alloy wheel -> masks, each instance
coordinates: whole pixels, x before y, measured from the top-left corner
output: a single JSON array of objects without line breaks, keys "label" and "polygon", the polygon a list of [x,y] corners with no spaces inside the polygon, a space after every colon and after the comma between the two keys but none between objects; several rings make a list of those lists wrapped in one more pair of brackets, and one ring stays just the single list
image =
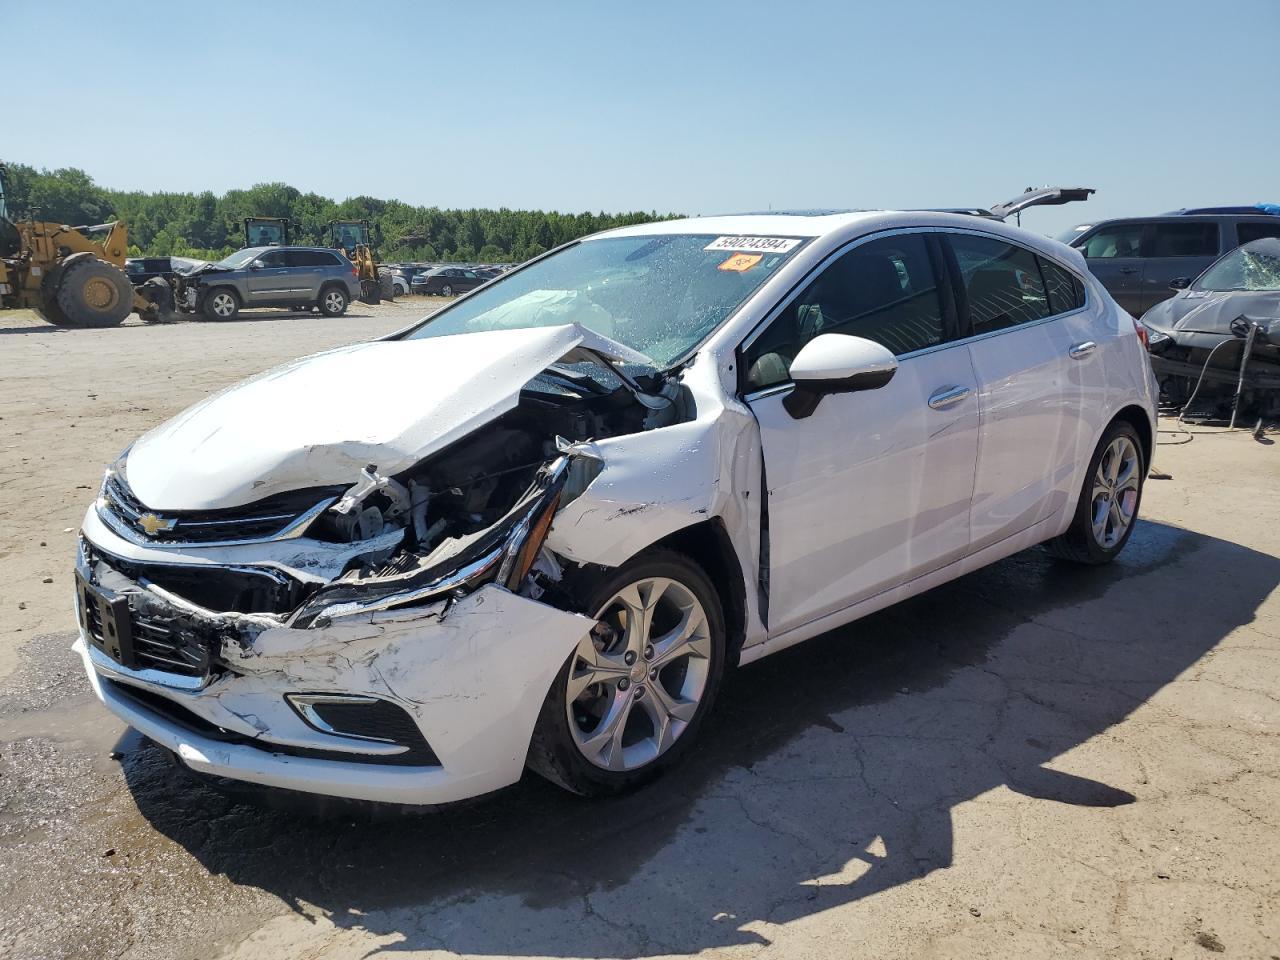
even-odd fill
[{"label": "alloy wheel", "polygon": [[1133,521],[1136,510],[1141,478],[1139,474],[1140,456],[1132,440],[1126,436],[1117,436],[1108,446],[1099,462],[1093,483],[1091,523],[1094,538],[1098,545],[1110,551],[1122,540]]},{"label": "alloy wheel", "polygon": [[227,293],[216,293],[212,300],[212,307],[213,311],[217,316],[225,318],[234,314],[235,310],[235,302],[233,297]]},{"label": "alloy wheel", "polygon": [[707,687],[712,647],[709,623],[701,603],[689,588],[669,578],[645,578],[628,585],[609,600],[597,614],[597,626],[578,646],[566,685],[566,707],[571,732],[582,756],[596,766],[613,771],[631,771],[653,762],[673,745],[694,718]]},{"label": "alloy wheel", "polygon": [[332,291],[326,295],[325,301],[327,310],[331,312],[336,313],[341,310],[344,304],[342,295],[335,291]]}]

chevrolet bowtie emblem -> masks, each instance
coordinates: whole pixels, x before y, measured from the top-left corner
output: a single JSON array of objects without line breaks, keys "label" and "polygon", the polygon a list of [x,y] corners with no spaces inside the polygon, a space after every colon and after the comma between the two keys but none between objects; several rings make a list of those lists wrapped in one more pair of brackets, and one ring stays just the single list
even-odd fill
[{"label": "chevrolet bowtie emblem", "polygon": [[137,521],[139,527],[149,536],[154,537],[158,532],[172,530],[177,522],[172,519],[166,519],[159,517],[153,513],[148,513],[139,517]]}]

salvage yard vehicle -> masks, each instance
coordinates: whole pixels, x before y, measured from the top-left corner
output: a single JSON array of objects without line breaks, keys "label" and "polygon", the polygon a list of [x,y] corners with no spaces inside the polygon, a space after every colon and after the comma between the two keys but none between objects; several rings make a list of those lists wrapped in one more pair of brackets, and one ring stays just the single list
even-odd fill
[{"label": "salvage yard vehicle", "polygon": [[949,213],[866,212],[823,216],[767,215],[693,219],[624,227],[573,242],[512,271],[403,332],[289,363],[209,398],[135,441],[110,468],[83,522],[76,564],[79,651],[96,694],[111,711],[201,773],[327,795],[419,805],[455,801],[513,784],[527,766],[574,792],[596,796],[632,788],[690,753],[725,673],[1041,542],[1070,561],[1101,565],[1117,556],[1133,532],[1155,434],[1156,385],[1136,328],[1068,247],[1002,223]]},{"label": "salvage yard vehicle", "polygon": [[1089,268],[1123,308],[1136,318],[1171,296],[1169,284],[1176,278],[1196,276],[1219,256],[1243,243],[1266,237],[1280,237],[1280,217],[1274,213],[1275,205],[1261,204],[1254,207],[1198,208],[1152,217],[1117,219],[1077,225],[1058,237],[1085,255]]},{"label": "salvage yard vehicle", "polygon": [[1176,294],[1145,313],[1140,321],[1146,332],[1152,365],[1165,402],[1179,409],[1183,420],[1235,420],[1241,413],[1260,420],[1280,417],[1280,238],[1266,238],[1247,243],[1223,255],[1196,278],[1176,278],[1171,285]]},{"label": "salvage yard vehicle", "polygon": [[413,277],[411,286],[414,293],[426,295],[436,295],[448,297],[468,292],[487,282],[491,278],[481,276],[474,270],[457,267],[436,267],[421,272]]},{"label": "salvage yard vehicle", "polygon": [[355,266],[335,250],[317,247],[251,247],[234,253],[215,263],[203,263],[190,270],[175,272],[175,299],[178,309],[186,313],[201,314],[211,320],[231,320],[242,308],[279,307],[298,311],[317,307],[325,316],[341,316],[349,303],[360,296],[360,285]]}]

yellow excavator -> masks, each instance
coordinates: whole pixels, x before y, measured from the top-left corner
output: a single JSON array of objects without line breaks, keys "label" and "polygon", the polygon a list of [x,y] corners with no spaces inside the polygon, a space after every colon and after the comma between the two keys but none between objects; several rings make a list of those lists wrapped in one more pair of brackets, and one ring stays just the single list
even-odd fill
[{"label": "yellow excavator", "polygon": [[369,220],[335,220],[329,222],[331,247],[342,251],[356,268],[361,287],[360,301],[371,304],[377,304],[383,299],[392,300],[395,292],[393,281],[389,271],[378,269],[372,245]]},{"label": "yellow excavator", "polygon": [[149,323],[173,313],[172,292],[165,282],[144,285],[135,290],[123,268],[128,244],[127,227],[121,222],[76,227],[31,219],[15,222],[9,218],[6,205],[7,171],[0,163],[0,307],[33,309],[54,325],[83,328],[118,326],[135,309]]}]

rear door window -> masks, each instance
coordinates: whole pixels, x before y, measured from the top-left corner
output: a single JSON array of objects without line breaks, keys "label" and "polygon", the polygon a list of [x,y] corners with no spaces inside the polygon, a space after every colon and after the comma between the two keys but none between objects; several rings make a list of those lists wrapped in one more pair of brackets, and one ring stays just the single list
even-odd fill
[{"label": "rear door window", "polygon": [[1188,223],[1157,223],[1153,225],[1150,239],[1143,252],[1143,256],[1153,258],[1182,257],[1215,257],[1219,251],[1219,227],[1217,223]]},{"label": "rear door window", "polygon": [[1055,314],[1066,313],[1084,306],[1084,297],[1083,284],[1069,271],[1043,256],[1038,258],[1051,312]]},{"label": "rear door window", "polygon": [[1258,239],[1280,237],[1280,217],[1276,217],[1274,222],[1244,221],[1236,223],[1237,244],[1241,245]]},{"label": "rear door window", "polygon": [[1144,226],[1140,223],[1127,223],[1104,226],[1088,238],[1080,248],[1084,256],[1091,259],[1104,259],[1140,256]]},{"label": "rear door window", "polygon": [[981,335],[1048,317],[1052,313],[1036,255],[1029,250],[1003,240],[966,234],[950,234],[948,238],[960,270],[972,335]]}]

